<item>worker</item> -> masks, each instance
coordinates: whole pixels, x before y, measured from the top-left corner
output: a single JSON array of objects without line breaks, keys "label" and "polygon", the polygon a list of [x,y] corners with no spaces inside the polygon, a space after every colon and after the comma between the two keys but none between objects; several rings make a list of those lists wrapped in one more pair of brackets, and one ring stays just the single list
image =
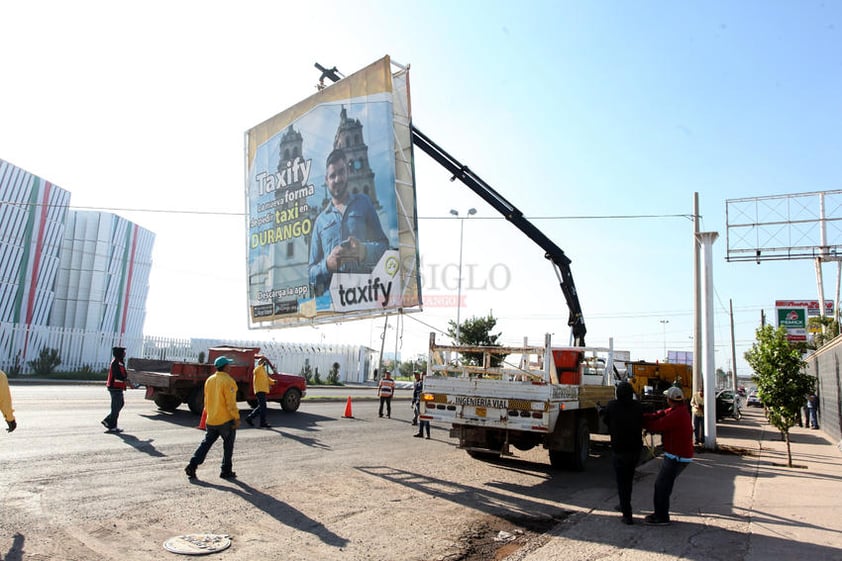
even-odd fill
[{"label": "worker", "polygon": [[663,456],[659,472],[656,478],[654,489],[654,513],[646,516],[645,524],[661,526],[670,524],[669,510],[671,493],[676,479],[692,461],[694,453],[693,438],[693,426],[690,416],[689,408],[684,404],[684,397],[681,388],[671,387],[664,392],[668,405],[666,409],[644,414],[644,429],[651,433],[658,433],[662,435]]},{"label": "worker", "polygon": [[378,397],[380,398],[379,411],[379,417],[383,418],[384,403],[386,407],[386,414],[387,418],[390,418],[391,412],[391,400],[394,394],[395,384],[391,377],[391,372],[387,370],[384,373],[384,378],[379,381],[378,386]]},{"label": "worker", "polygon": [[632,506],[631,501],[635,471],[640,459],[643,446],[642,441],[643,406],[638,400],[634,399],[634,390],[630,383],[623,381],[616,386],[616,399],[609,401],[606,407],[599,407],[599,412],[603,417],[609,430],[612,453],[612,460],[618,492],[620,509],[623,523],[629,525],[633,524]]},{"label": "worker", "polygon": [[7,432],[12,432],[16,429],[17,425],[13,412],[11,395],[6,374],[0,369],[0,409],[7,424]]},{"label": "worker", "polygon": [[264,355],[257,355],[258,363],[253,372],[253,391],[257,399],[258,403],[257,407],[246,416],[246,422],[253,427],[254,425],[253,419],[259,415],[260,425],[261,428],[269,428],[272,426],[267,423],[266,418],[267,407],[266,396],[269,392],[270,388],[277,382],[267,374],[266,365],[272,366]]},{"label": "worker", "polygon": [[241,423],[236,399],[237,395],[237,385],[227,372],[228,367],[233,361],[225,356],[220,356],[214,360],[215,373],[206,380],[204,388],[204,399],[206,414],[206,435],[194,453],[185,471],[189,479],[196,479],[196,468],[203,463],[207,454],[217,439],[221,437],[223,441],[223,453],[221,465],[220,477],[224,479],[236,479],[236,474],[233,470],[233,454],[236,431]]},{"label": "worker", "polygon": [[124,395],[127,385],[127,373],[124,364],[126,349],[122,347],[112,347],[112,358],[106,383],[110,396],[110,402],[111,406],[109,415],[102,420],[101,424],[106,427],[106,432],[111,433],[119,433],[123,430],[117,427],[119,415],[124,405]]}]

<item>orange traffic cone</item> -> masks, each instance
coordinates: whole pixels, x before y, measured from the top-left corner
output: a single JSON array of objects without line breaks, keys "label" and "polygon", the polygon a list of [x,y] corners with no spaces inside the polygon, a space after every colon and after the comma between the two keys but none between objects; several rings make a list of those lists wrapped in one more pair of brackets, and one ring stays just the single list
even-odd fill
[{"label": "orange traffic cone", "polygon": [[352,397],[348,396],[344,413],[343,418],[353,418],[352,411],[352,407],[351,398]]},{"label": "orange traffic cone", "polygon": [[207,410],[203,409],[199,425],[195,428],[202,430],[206,430],[206,426]]}]

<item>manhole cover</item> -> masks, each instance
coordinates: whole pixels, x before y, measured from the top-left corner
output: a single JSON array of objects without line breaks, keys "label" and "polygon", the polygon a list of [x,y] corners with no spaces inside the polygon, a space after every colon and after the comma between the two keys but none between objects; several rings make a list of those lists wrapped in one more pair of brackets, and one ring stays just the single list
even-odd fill
[{"label": "manhole cover", "polygon": [[167,550],[174,553],[188,555],[203,555],[221,551],[226,549],[231,545],[231,541],[230,537],[226,535],[210,534],[187,534],[174,537],[164,542],[163,547]]}]

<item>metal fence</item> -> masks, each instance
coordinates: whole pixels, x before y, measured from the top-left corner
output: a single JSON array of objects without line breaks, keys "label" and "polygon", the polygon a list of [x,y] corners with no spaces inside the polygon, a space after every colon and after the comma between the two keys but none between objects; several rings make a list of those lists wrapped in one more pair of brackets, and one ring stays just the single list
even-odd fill
[{"label": "metal fence", "polygon": [[139,338],[127,338],[111,333],[44,326],[29,326],[20,324],[0,323],[0,368],[8,373],[26,375],[34,372],[34,364],[44,352],[55,351],[61,362],[55,369],[56,372],[105,371],[110,364],[112,346],[127,347],[127,357],[173,361],[197,362],[202,355],[206,358],[210,347],[222,344],[247,347],[258,347],[270,358],[277,369],[283,372],[302,375],[308,370],[325,382],[335,364],[339,369],[339,381],[361,383],[372,379],[376,351],[364,346],[321,344],[282,343],[271,341],[216,339],[199,339],[146,336]]}]

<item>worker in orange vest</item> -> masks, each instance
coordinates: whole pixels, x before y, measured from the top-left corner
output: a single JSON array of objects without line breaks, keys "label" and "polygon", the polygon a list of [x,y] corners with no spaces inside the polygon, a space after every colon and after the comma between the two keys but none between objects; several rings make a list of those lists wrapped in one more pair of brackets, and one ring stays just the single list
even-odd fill
[{"label": "worker in orange vest", "polygon": [[395,383],[391,376],[390,370],[384,373],[384,378],[379,381],[378,386],[378,397],[380,398],[379,413],[379,417],[383,418],[383,413],[384,403],[386,406],[386,415],[389,419],[391,415],[391,400],[394,394],[395,388]]}]

